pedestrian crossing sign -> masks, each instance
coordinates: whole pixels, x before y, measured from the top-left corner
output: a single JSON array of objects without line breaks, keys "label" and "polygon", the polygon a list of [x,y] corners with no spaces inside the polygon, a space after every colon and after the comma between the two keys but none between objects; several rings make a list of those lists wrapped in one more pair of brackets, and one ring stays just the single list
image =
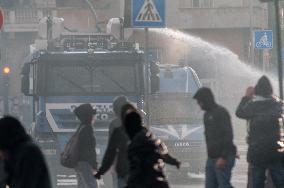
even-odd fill
[{"label": "pedestrian crossing sign", "polygon": [[165,0],[132,0],[132,16],[131,14],[132,27],[165,27]]}]

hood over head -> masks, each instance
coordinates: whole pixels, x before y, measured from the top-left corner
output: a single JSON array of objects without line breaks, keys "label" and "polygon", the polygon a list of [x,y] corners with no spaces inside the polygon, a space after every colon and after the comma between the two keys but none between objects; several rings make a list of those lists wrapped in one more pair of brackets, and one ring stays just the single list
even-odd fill
[{"label": "hood over head", "polygon": [[213,93],[212,93],[211,89],[210,89],[206,87],[203,87],[201,88],[197,91],[193,97],[195,99],[199,102],[201,102],[200,105],[203,110],[207,111],[213,108],[216,104]]},{"label": "hood over head", "polygon": [[128,103],[128,100],[126,96],[122,95],[123,96],[119,96],[114,99],[113,104],[113,110],[117,116],[120,116],[121,112],[121,108],[126,104]]},{"label": "hood over head", "polygon": [[143,130],[142,122],[142,118],[138,112],[134,111],[127,114],[126,114],[125,118],[124,125],[126,132],[131,140],[133,140],[133,139],[137,133],[138,133],[142,130]]},{"label": "hood over head", "polygon": [[273,89],[271,84],[268,78],[269,77],[263,76],[258,80],[258,81],[255,87],[255,95],[261,96],[264,97],[271,97],[273,93]]},{"label": "hood over head", "polygon": [[93,115],[97,114],[96,113],[96,110],[90,105],[92,104],[87,103],[86,104],[82,104],[79,106],[75,108],[74,112],[75,114],[82,123],[84,123],[89,124],[92,120],[93,119]]},{"label": "hood over head", "polygon": [[18,144],[22,142],[24,142],[30,140],[30,137],[29,137],[21,123],[15,118],[10,116],[6,116],[0,119],[0,150],[10,150]]}]

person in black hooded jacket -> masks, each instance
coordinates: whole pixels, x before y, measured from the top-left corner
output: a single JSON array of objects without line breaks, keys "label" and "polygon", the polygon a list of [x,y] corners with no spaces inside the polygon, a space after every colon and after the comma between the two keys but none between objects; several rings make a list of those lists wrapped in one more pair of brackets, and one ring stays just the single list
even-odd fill
[{"label": "person in black hooded jacket", "polygon": [[273,95],[273,90],[270,81],[266,76],[262,76],[258,81],[255,88],[251,87],[247,88],[246,94],[242,99],[236,111],[237,117],[248,120],[249,122],[247,143],[248,141],[248,148],[247,159],[251,167],[250,166],[251,171],[253,188],[263,188],[265,183],[265,174],[266,170],[269,170],[274,185],[278,188],[284,188],[284,169],[281,165],[281,154],[277,151],[279,147],[277,143],[280,139],[279,119],[282,113],[283,102]]},{"label": "person in black hooded jacket", "polygon": [[19,121],[15,118],[6,116],[0,120],[0,155],[4,160],[5,166],[5,170],[7,175],[6,184],[11,188],[51,188],[51,184],[48,169],[44,158],[42,153],[39,148],[32,140],[27,134],[25,130]]},{"label": "person in black hooded jacket", "polygon": [[232,186],[230,182],[232,169],[235,163],[236,152],[236,148],[233,142],[233,134],[230,116],[227,110],[223,107],[219,105],[215,102],[213,94],[209,88],[203,87],[198,90],[194,96],[201,108],[205,111],[204,117],[205,135],[206,140],[208,157],[206,165],[206,188],[231,188]]},{"label": "person in black hooded jacket", "polygon": [[178,169],[180,166],[180,162],[176,159],[170,156],[166,147],[164,143],[160,140],[155,138],[153,134],[149,132],[147,128],[142,125],[142,118],[137,111],[133,111],[126,114],[124,120],[124,126],[127,134],[131,142],[128,147],[129,173],[127,184],[127,188],[168,188],[169,186],[163,171],[164,163],[175,165]]}]

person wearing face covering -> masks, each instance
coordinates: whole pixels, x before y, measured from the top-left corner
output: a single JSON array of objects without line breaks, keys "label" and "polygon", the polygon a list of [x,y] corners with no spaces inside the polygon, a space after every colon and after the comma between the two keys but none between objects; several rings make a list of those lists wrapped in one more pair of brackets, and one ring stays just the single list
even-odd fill
[{"label": "person wearing face covering", "polygon": [[137,111],[132,111],[126,114],[123,123],[126,132],[129,137],[130,141],[130,145],[128,147],[129,173],[128,175],[127,188],[165,188],[169,187],[166,177],[163,171],[164,163],[175,165],[178,169],[180,166],[180,162],[174,158],[170,156],[165,145],[158,139],[156,139],[152,133],[148,131],[148,129],[142,125],[142,118]]},{"label": "person wearing face covering", "polygon": [[269,80],[266,76],[262,76],[258,81],[255,87],[248,87],[245,94],[236,110],[236,116],[246,120],[249,122],[248,127],[248,135],[247,139],[248,147],[247,159],[250,165],[252,184],[252,188],[265,188],[266,173],[267,169],[276,188],[284,188],[284,169],[282,164],[281,166],[281,157],[283,154],[278,153],[279,146],[276,142],[280,140],[279,119],[281,117],[282,113],[283,102],[278,98],[274,96],[272,86]]},{"label": "person wearing face covering", "polygon": [[233,133],[230,115],[226,109],[215,102],[214,97],[212,91],[208,88],[204,87],[199,89],[196,93],[193,98],[196,99],[201,109],[205,111],[204,118],[205,134],[207,149],[208,158],[206,164],[206,188],[233,188],[230,182],[232,169],[234,167],[236,154],[236,148],[233,142]]}]

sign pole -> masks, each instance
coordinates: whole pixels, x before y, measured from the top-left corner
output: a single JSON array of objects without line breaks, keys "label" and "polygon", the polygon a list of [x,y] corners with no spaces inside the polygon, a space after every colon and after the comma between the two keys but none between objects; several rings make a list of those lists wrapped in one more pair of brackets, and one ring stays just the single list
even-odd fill
[{"label": "sign pole", "polygon": [[[9,103],[8,99],[9,91],[9,78],[7,74],[9,74],[10,73],[6,73],[2,70],[6,67],[3,66],[2,55],[2,44],[0,44],[0,60],[1,64],[0,64],[2,76],[3,87],[3,91],[2,95],[3,99],[3,114],[5,115],[9,114]],[[3,36],[2,29],[4,22],[4,12],[2,8],[0,6],[0,40],[3,44]]]},{"label": "sign pole", "polygon": [[282,64],[281,51],[282,47],[281,40],[280,20],[279,15],[279,0],[274,0],[275,9],[276,23],[276,28],[277,46],[277,51],[278,69],[279,87],[279,94],[281,99],[283,100],[283,75]]},{"label": "sign pole", "polygon": [[253,23],[253,0],[250,0],[249,2],[250,18],[250,61],[253,66],[254,64],[255,53],[254,49],[253,38],[254,35],[253,30],[254,21]]},{"label": "sign pole", "polygon": [[145,76],[146,78],[145,89],[146,107],[146,121],[147,125],[150,125],[150,114],[149,99],[149,95],[151,91],[150,90],[150,83],[151,85],[150,78],[150,70],[149,53],[149,28],[147,27],[145,27],[145,66]]},{"label": "sign pole", "polygon": [[3,108],[4,106],[3,113],[4,115],[8,115],[9,113],[9,98],[8,100],[9,92],[9,79],[8,75],[4,75],[3,78],[3,84],[4,88],[3,95],[3,106],[4,104]]},{"label": "sign pole", "polygon": [[148,125],[150,125],[150,109],[149,102],[151,91],[150,67],[149,50],[149,28],[163,28],[166,26],[165,5],[165,0],[132,0],[131,3],[131,20],[130,18],[132,28],[144,28],[145,34],[145,41],[144,47],[145,57],[144,72],[145,70],[144,86],[145,84],[144,93],[144,103],[146,113],[145,122]]}]

